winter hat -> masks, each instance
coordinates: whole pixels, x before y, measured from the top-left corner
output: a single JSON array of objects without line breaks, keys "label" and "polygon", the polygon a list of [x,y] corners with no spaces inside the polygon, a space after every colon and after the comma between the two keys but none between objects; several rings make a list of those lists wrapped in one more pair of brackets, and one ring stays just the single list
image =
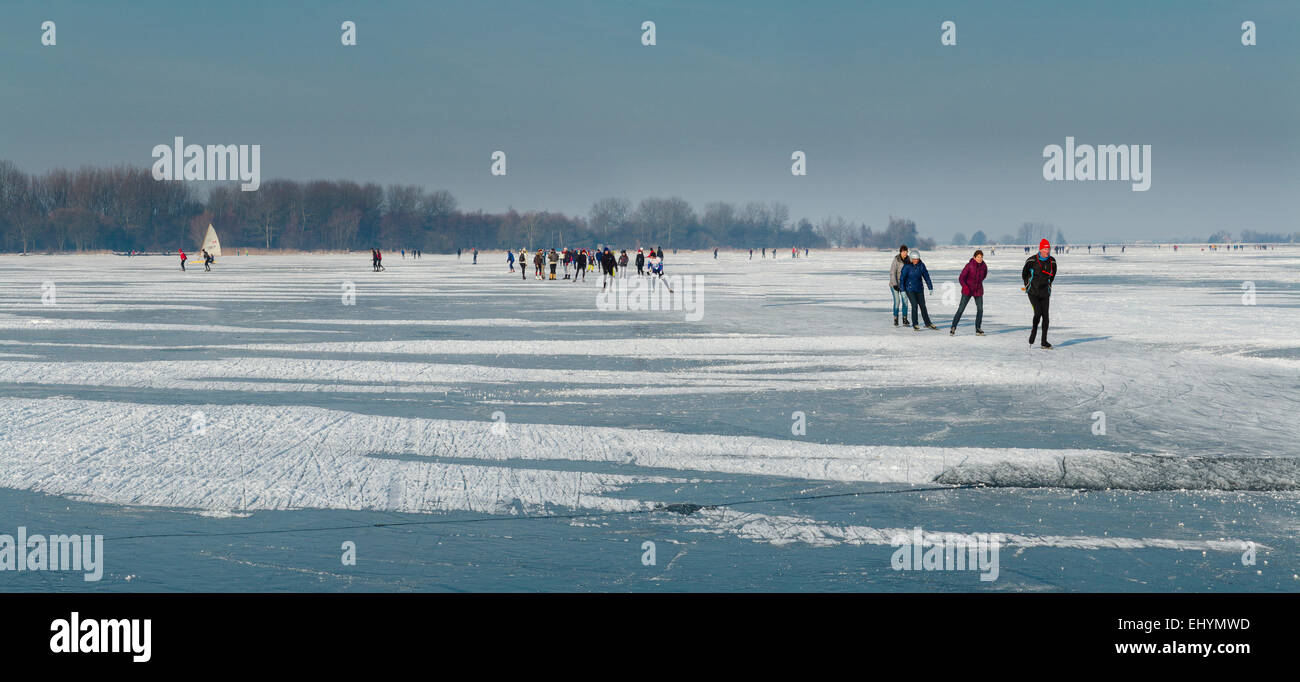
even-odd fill
[{"label": "winter hat", "polygon": [[1040,241],[1039,250],[1050,250],[1051,245],[1048,239],[1044,238]]},{"label": "winter hat", "polygon": [[909,252],[909,259],[913,259],[920,260],[920,254],[919,250],[913,250]]}]

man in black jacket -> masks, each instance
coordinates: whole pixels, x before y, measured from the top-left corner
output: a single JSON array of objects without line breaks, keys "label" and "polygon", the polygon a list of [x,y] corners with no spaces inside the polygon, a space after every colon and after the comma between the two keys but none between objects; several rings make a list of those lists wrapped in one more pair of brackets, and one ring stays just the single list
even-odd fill
[{"label": "man in black jacket", "polygon": [[1053,348],[1047,339],[1049,320],[1049,307],[1052,283],[1057,273],[1057,262],[1051,254],[1051,245],[1047,239],[1042,239],[1038,253],[1028,258],[1022,270],[1023,291],[1027,292],[1034,314],[1029,343],[1033,344],[1037,335],[1040,318],[1042,323],[1041,347],[1045,349]]},{"label": "man in black jacket", "polygon": [[615,257],[610,249],[607,246],[600,256],[600,263],[602,271],[602,291],[608,284],[613,283],[616,272],[617,262]]}]

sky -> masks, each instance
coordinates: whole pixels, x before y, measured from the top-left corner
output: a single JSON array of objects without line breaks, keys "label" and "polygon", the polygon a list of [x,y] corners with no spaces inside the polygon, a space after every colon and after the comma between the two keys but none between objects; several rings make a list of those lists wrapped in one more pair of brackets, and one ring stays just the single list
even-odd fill
[{"label": "sky", "polygon": [[[261,144],[261,177],[413,184],[452,191],[463,210],[555,210],[584,216],[601,197],[681,196],[701,211],[706,201],[781,201],[796,219],[839,216],[882,229],[891,215],[915,219],[920,233],[944,241],[956,233],[1012,234],[1023,221],[1050,222],[1072,241],[1201,237],[1218,230],[1300,231],[1294,205],[1300,183],[1300,2],[949,2],[476,0],[472,2],[79,2],[3,0],[0,14],[0,156],[31,172],[88,165],[152,165],[151,149],[178,136],[197,144]],[[1081,144],[1151,144],[1151,187],[1135,193],[1127,182],[1044,181],[1043,148],[1069,136]],[[492,151],[507,153],[507,175],[490,174]],[[1242,21],[1255,21],[1258,45],[1242,46]],[[41,23],[55,21],[57,45],[41,46]],[[957,45],[940,45],[942,22],[955,21]],[[807,154],[807,176],[791,175],[791,153]],[[340,44],[345,19],[357,24],[357,46]],[[641,45],[643,21],[655,21],[657,45]]]}]

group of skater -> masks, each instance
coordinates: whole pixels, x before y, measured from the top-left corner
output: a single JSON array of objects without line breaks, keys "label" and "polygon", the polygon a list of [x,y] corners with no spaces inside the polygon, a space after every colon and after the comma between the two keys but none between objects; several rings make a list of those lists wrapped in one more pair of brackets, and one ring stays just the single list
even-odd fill
[{"label": "group of skater", "polygon": [[[791,247],[791,256],[796,259],[800,257],[800,247]],[[767,258],[769,249],[764,246],[761,250],[761,258]],[[777,258],[778,253],[776,248],[771,248],[770,253],[772,258]],[[804,258],[808,256],[811,251],[807,246],[802,249]],[[754,249],[749,247],[748,252],[749,260],[752,260],[754,255]],[[714,258],[717,259],[717,250],[715,247],[714,252]]]},{"label": "group of skater", "polygon": [[603,288],[611,285],[617,277],[629,277],[634,266],[637,276],[651,276],[658,280],[663,280],[663,251],[661,247],[651,248],[648,254],[641,248],[637,248],[635,256],[631,257],[625,248],[616,255],[610,247],[599,249],[539,249],[531,255],[526,248],[521,248],[517,255],[512,251],[507,251],[507,263],[509,272],[514,273],[517,265],[523,281],[528,279],[527,269],[531,260],[534,270],[534,280],[558,280],[562,266],[563,280],[585,281],[587,272],[600,268]]},{"label": "group of skater", "polygon": [[[204,265],[204,270],[210,272],[212,263],[215,261],[215,257],[205,249],[201,249],[201,254]],[[186,264],[188,257],[183,249],[178,249],[180,261],[180,268],[182,271],[186,271]]]},{"label": "group of skater", "polygon": [[[905,327],[907,322],[909,302],[911,305],[911,328],[919,332],[922,319],[926,328],[937,330],[928,313],[925,297],[926,290],[933,294],[933,284],[920,252],[902,245],[897,255],[891,259],[890,284],[893,306],[894,326],[899,326],[900,307]],[[1034,314],[1028,344],[1033,345],[1037,339],[1044,350],[1054,348],[1047,340],[1048,333],[1051,287],[1057,273],[1057,265],[1049,240],[1041,239],[1038,252],[1027,259],[1022,269],[1022,289],[1027,295]],[[958,278],[961,288],[961,299],[949,329],[950,335],[955,335],[959,322],[969,303],[973,300],[976,307],[975,334],[983,337],[983,284],[988,272],[983,251],[977,249],[963,268]]]}]

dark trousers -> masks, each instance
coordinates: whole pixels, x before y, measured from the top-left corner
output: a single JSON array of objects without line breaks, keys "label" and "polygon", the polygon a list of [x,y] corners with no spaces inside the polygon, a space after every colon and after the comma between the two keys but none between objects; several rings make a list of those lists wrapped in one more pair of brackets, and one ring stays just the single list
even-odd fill
[{"label": "dark trousers", "polygon": [[982,317],[983,311],[982,296],[963,295],[958,308],[952,322],[952,328],[955,329],[958,325],[960,319],[969,302],[974,299],[977,309],[975,326],[977,330],[982,329]]},{"label": "dark trousers", "polygon": [[1042,330],[1041,341],[1046,344],[1049,324],[1049,312],[1050,294],[1042,294],[1040,295],[1030,295],[1029,299],[1033,308],[1034,314],[1031,333],[1031,344],[1037,334],[1040,321]]},{"label": "dark trousers", "polygon": [[919,311],[926,325],[931,325],[932,323],[928,315],[928,310],[926,306],[924,291],[914,292],[910,291],[906,294],[912,305],[912,326],[918,326],[918,311]]}]

